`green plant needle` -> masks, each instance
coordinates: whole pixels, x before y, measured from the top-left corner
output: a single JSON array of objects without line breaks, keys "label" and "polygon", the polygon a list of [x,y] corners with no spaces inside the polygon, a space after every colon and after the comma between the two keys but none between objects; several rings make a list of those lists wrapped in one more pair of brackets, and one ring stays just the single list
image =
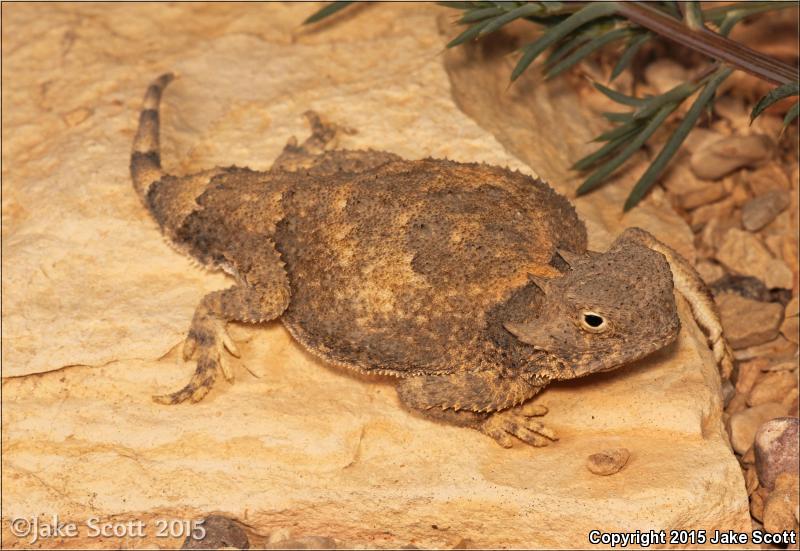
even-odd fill
[{"label": "green plant needle", "polygon": [[685,117],[654,160],[636,184],[628,197],[623,210],[628,211],[636,205],[655,182],[663,170],[677,151],[697,121],[707,103],[712,99],[718,87],[733,71],[729,68],[723,68],[715,74],[695,100]]}]

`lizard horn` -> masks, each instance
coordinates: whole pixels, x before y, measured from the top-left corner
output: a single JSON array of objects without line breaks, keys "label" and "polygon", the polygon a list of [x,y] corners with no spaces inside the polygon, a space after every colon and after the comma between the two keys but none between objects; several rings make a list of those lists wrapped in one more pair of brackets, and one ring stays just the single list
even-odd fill
[{"label": "lizard horn", "polygon": [[557,248],[556,253],[563,259],[566,264],[572,268],[574,268],[577,263],[584,255],[576,253],[563,249]]},{"label": "lizard horn", "polygon": [[546,295],[548,290],[549,281],[545,278],[528,273],[528,280],[536,285],[542,292],[542,293]]}]

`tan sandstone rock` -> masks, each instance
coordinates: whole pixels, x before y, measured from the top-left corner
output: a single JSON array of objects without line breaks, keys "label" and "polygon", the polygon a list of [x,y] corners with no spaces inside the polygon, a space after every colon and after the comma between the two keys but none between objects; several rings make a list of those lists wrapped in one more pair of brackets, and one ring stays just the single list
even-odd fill
[{"label": "tan sandstone rock", "polygon": [[798,345],[786,339],[781,334],[778,337],[768,342],[738,350],[734,350],[734,358],[740,361],[748,360],[762,356],[768,356],[774,361],[778,361],[789,360],[793,358],[797,358],[798,352]]},{"label": "tan sandstone rock", "polygon": [[781,332],[786,339],[796,344],[800,343],[800,319],[797,315],[784,320],[780,328]]},{"label": "tan sandstone rock", "polygon": [[797,387],[797,373],[782,370],[769,373],[764,376],[754,385],[749,394],[748,399],[748,404],[754,406],[770,402],[782,402],[791,391]]},{"label": "tan sandstone rock", "polygon": [[793,277],[791,269],[781,260],[773,257],[767,249],[758,239],[755,235],[749,232],[733,228],[727,232],[716,258],[732,270],[745,275],[751,275],[758,278],[770,288],[792,288]]},{"label": "tan sandstone rock", "polygon": [[727,337],[732,348],[740,349],[765,343],[777,337],[783,316],[783,309],[780,304],[764,302],[749,299],[734,293],[723,293],[717,300],[724,329]]},{"label": "tan sandstone rock", "polygon": [[645,80],[655,89],[658,94],[662,94],[686,81],[687,71],[683,66],[676,62],[667,58],[663,58],[650,63],[645,70]]},{"label": "tan sandstone rock", "polygon": [[717,263],[709,260],[700,260],[695,267],[697,271],[705,283],[709,285],[723,277],[726,273],[723,267]]},{"label": "tan sandstone rock", "polygon": [[779,403],[772,402],[752,407],[738,412],[732,415],[729,420],[729,430],[731,438],[731,443],[735,451],[740,454],[744,454],[753,444],[754,438],[757,431],[762,424],[772,419],[782,416],[786,408]]},{"label": "tan sandstone rock", "polygon": [[788,340],[796,344],[800,341],[800,316],[798,310],[798,297],[794,296],[786,306],[784,313],[784,320],[781,326],[780,330],[783,336]]},{"label": "tan sandstone rock", "polygon": [[776,216],[790,206],[790,195],[788,191],[784,190],[773,190],[757,196],[745,203],[742,210],[742,221],[744,228],[750,231],[755,231],[759,230],[774,220]]},{"label": "tan sandstone rock", "polygon": [[742,177],[746,182],[754,196],[758,196],[771,191],[789,190],[791,188],[789,180],[783,167],[777,163],[768,163],[749,173],[742,174]]},{"label": "tan sandstone rock", "polygon": [[698,177],[712,180],[720,178],[739,168],[747,166],[753,166],[769,158],[775,146],[768,137],[763,135],[731,135],[720,140],[707,143],[704,147],[700,148],[692,155],[690,163],[692,170]]},{"label": "tan sandstone rock", "polygon": [[709,183],[698,189],[695,189],[682,194],[677,197],[679,206],[684,209],[689,210],[715,202],[725,197],[728,193],[723,186],[718,183]]},{"label": "tan sandstone rock", "polygon": [[[290,136],[308,133],[301,113],[310,108],[359,131],[342,138],[341,147],[385,149],[409,158],[433,156],[506,165],[547,176],[560,191],[570,193],[577,181],[566,167],[587,150],[596,119],[582,115],[568,79],[545,86],[531,73],[505,91],[513,60],[466,48],[438,56],[455,32],[446,9],[427,5],[361,6],[313,30],[298,26],[318,6],[277,4],[51,4],[46,11],[28,4],[3,5],[4,24],[16,31],[4,38],[4,82],[3,309],[3,540],[11,545],[28,546],[9,532],[11,517],[50,514],[81,523],[90,516],[119,520],[198,519],[213,513],[238,519],[251,535],[281,541],[322,541],[362,547],[450,547],[467,544],[484,547],[583,547],[589,529],[620,530],[638,527],[749,529],[747,495],[739,467],[728,446],[721,419],[720,382],[712,357],[683,300],[678,305],[684,327],[676,344],[628,368],[554,386],[536,399],[552,410],[546,419],[562,438],[551,447],[502,449],[480,433],[421,420],[402,409],[390,383],[361,379],[319,363],[295,344],[279,323],[232,329],[243,356],[234,362],[235,384],[220,383],[202,403],[167,407],[152,403],[150,396],[183,385],[194,367],[179,360],[177,350],[200,296],[230,283],[222,275],[204,273],[166,245],[130,189],[127,160],[143,91],[153,77],[169,69],[180,75],[164,96],[162,158],[167,170],[180,172],[233,163],[266,170]],[[657,191],[628,215],[620,207],[637,174],[626,174],[578,204],[595,248],[603,248],[625,225],[643,225],[693,259],[692,234]],[[43,542],[50,547],[179,547],[183,538],[157,539],[152,528],[144,539],[71,538]],[[628,448],[637,460],[612,477],[596,477],[583,466],[588,454],[615,446]]]}]

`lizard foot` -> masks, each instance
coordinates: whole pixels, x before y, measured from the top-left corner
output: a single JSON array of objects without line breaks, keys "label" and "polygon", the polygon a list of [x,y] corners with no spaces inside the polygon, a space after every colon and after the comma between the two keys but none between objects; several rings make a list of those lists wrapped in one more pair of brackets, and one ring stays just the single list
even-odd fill
[{"label": "lizard foot", "polygon": [[168,405],[181,403],[187,400],[198,403],[211,389],[215,381],[217,372],[221,371],[227,381],[233,381],[233,375],[225,353],[225,348],[232,356],[239,357],[239,352],[234,342],[229,336],[225,327],[225,322],[213,316],[205,315],[194,320],[190,331],[184,343],[183,352],[184,360],[189,360],[197,353],[197,362],[195,371],[188,384],[178,391],[169,394],[154,396],[153,400],[159,403]]},{"label": "lizard foot", "polygon": [[496,440],[500,445],[506,448],[513,447],[514,437],[530,445],[537,447],[543,447],[558,439],[555,432],[544,425],[534,417],[544,416],[548,411],[546,407],[539,405],[531,405],[509,409],[492,415],[480,425],[480,431]]}]

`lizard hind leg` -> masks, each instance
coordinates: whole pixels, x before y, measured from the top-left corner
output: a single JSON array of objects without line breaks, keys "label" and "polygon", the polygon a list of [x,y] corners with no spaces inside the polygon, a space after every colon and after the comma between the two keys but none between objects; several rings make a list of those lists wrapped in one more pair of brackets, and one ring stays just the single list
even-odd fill
[{"label": "lizard hind leg", "polygon": [[311,134],[300,146],[294,136],[289,139],[283,151],[273,164],[273,169],[277,169],[289,171],[295,171],[312,166],[317,158],[336,143],[337,135],[341,132],[348,134],[354,134],[355,130],[335,124],[324,122],[316,111],[309,110],[304,113],[311,130]]},{"label": "lizard hind leg", "polygon": [[176,392],[152,397],[154,401],[164,404],[177,404],[188,400],[192,402],[200,401],[212,388],[219,372],[230,382],[233,378],[232,372],[227,362],[226,350],[234,356],[240,356],[236,346],[227,333],[226,326],[229,321],[239,321],[253,323],[269,321],[279,317],[289,304],[290,290],[287,276],[277,251],[265,243],[257,256],[249,263],[254,267],[247,273],[242,275],[242,282],[230,288],[210,293],[204,297],[196,309],[189,333],[184,343],[183,354],[186,361],[196,354],[197,358],[196,368],[188,384]]}]

